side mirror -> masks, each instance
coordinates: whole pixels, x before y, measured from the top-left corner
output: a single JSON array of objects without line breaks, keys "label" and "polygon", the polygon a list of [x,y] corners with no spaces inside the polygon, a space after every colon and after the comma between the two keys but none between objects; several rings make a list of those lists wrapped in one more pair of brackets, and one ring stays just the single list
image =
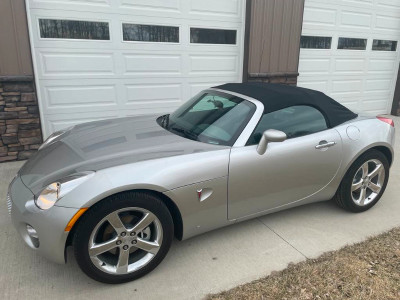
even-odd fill
[{"label": "side mirror", "polygon": [[286,140],[287,139],[287,135],[283,132],[278,130],[273,129],[269,129],[264,132],[259,143],[257,147],[257,150],[258,154],[262,155],[266,152],[267,146],[269,142],[282,142]]}]

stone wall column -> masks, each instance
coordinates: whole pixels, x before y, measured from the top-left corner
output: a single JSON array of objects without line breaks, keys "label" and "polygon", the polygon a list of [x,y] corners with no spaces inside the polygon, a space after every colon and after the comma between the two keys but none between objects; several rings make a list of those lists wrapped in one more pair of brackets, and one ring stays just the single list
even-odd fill
[{"label": "stone wall column", "polygon": [[20,160],[25,160],[34,154],[40,146],[42,142],[42,136],[37,99],[32,78],[25,79],[11,78],[0,78],[0,162]]}]

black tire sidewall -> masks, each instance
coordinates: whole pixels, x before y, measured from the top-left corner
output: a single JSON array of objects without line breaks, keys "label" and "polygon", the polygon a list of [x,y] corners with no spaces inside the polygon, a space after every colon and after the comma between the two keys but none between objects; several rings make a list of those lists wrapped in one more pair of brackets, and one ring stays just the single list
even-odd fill
[{"label": "black tire sidewall", "polygon": [[[128,282],[139,278],[150,272],[160,264],[168,252],[173,238],[174,228],[173,221],[168,209],[165,205],[157,196],[142,192],[125,192],[106,198],[89,209],[82,217],[77,226],[73,241],[74,253],[78,264],[84,273],[93,279],[105,283],[111,283],[111,284]],[[117,210],[128,207],[137,207],[145,209],[153,213],[160,221],[163,231],[163,238],[161,246],[155,257],[144,267],[132,273],[121,275],[115,275],[104,272],[97,268],[92,262],[89,256],[88,245],[91,234],[96,225],[107,215]]]},{"label": "black tire sidewall", "polygon": [[[347,209],[353,212],[362,212],[367,210],[374,206],[380,199],[384,192],[386,188],[388,182],[389,176],[389,163],[385,155],[379,151],[375,150],[370,150],[359,157],[351,166],[343,179],[341,188],[340,190],[342,203],[345,207]],[[365,161],[376,159],[382,162],[385,169],[385,177],[383,185],[381,190],[377,197],[370,203],[368,205],[362,206],[357,205],[353,200],[351,196],[351,187],[353,179],[356,173]]]}]

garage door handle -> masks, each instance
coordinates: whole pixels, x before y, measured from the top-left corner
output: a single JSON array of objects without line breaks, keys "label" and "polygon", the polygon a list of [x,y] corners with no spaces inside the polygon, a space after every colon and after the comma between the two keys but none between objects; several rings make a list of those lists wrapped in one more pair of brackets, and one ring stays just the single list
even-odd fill
[{"label": "garage door handle", "polygon": [[314,147],[317,149],[322,149],[331,147],[337,144],[335,143],[337,142],[331,141],[333,142],[322,141],[317,145]]}]

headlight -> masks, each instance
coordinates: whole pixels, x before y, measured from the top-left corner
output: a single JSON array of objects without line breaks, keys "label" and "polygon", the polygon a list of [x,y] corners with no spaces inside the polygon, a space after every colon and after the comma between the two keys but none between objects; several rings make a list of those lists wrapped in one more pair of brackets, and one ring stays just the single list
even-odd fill
[{"label": "headlight", "polygon": [[45,210],[51,208],[54,204],[68,193],[88,179],[95,174],[91,171],[89,172],[83,172],[74,174],[64,178],[56,182],[54,182],[45,187],[37,197],[35,197],[35,203],[40,209]]},{"label": "headlight", "polygon": [[39,148],[39,150],[40,150],[52,143],[54,141],[62,135],[67,132],[71,130],[74,127],[70,127],[68,128],[63,130],[57,131],[51,134],[44,142]]}]

